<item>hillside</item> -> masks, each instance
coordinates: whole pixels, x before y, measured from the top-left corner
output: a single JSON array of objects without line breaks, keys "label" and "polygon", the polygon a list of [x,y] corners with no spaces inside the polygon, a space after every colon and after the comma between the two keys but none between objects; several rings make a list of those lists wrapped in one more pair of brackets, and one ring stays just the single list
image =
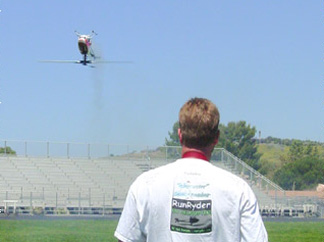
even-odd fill
[{"label": "hillside", "polygon": [[288,146],[270,143],[271,144],[258,144],[257,146],[257,150],[260,155],[261,153],[260,161],[264,161],[266,160],[273,163],[278,164],[280,164],[280,157],[288,153],[289,148]]},{"label": "hillside", "polygon": [[270,142],[266,143],[262,140],[264,143],[257,144],[257,151],[260,156],[259,163],[259,172],[280,185],[286,189],[295,189],[296,185],[296,190],[315,189],[318,183],[324,183],[322,172],[323,168],[324,152],[323,144],[317,142],[294,140],[275,140],[275,143],[272,137]]},{"label": "hillside", "polygon": [[[281,157],[288,154],[289,149],[291,145],[294,140],[284,139],[279,139],[271,138],[272,137],[261,140],[261,143],[257,144],[257,150],[260,155],[261,153],[260,161],[265,161],[271,162],[276,164],[280,164],[281,163],[280,158]],[[321,158],[324,158],[324,144],[318,142],[310,141],[305,141],[297,140],[299,141],[304,145],[302,146],[306,146],[310,144],[316,147]],[[275,139],[275,141],[272,140]]]}]

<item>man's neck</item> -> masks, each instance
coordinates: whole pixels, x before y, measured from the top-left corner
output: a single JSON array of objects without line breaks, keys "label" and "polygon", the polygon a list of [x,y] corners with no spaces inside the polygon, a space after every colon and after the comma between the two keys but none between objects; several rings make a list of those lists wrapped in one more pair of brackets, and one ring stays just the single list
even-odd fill
[{"label": "man's neck", "polygon": [[185,146],[182,146],[182,156],[186,153],[193,152],[198,153],[204,156],[209,161],[211,157],[211,152],[210,148],[205,148],[199,149],[193,148],[189,148]]}]

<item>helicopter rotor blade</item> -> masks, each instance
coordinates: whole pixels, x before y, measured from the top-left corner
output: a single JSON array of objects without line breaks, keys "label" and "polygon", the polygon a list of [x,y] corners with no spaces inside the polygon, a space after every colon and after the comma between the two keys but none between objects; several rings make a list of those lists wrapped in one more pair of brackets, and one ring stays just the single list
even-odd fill
[{"label": "helicopter rotor blade", "polygon": [[130,61],[114,61],[98,60],[93,60],[92,63],[94,64],[98,63],[109,64],[131,64],[134,62]]},{"label": "helicopter rotor blade", "polygon": [[81,64],[81,61],[79,60],[42,60],[38,62],[45,63],[70,63]]}]

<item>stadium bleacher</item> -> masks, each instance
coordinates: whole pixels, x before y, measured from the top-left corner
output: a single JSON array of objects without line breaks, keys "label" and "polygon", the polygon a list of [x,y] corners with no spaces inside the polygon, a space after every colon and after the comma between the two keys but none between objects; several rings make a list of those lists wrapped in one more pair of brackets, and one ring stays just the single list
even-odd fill
[{"label": "stadium bleacher", "polygon": [[[103,215],[121,212],[130,184],[143,172],[166,164],[175,160],[176,156],[172,155],[164,157],[151,157],[146,154],[142,156],[113,156],[97,158],[85,157],[81,158],[61,157],[54,157],[4,156],[0,157],[0,211],[13,212],[20,214],[70,215],[74,214],[85,215]],[[237,158],[223,149],[218,149],[213,156],[212,163],[220,168],[228,170],[246,180],[254,191],[258,199],[263,216],[278,216],[285,213],[283,211],[289,209],[289,216],[299,216],[306,211],[323,216],[323,206],[320,211],[316,202],[312,203],[308,200],[309,205],[306,210],[302,200],[297,204],[293,204],[285,195],[285,191]]]}]

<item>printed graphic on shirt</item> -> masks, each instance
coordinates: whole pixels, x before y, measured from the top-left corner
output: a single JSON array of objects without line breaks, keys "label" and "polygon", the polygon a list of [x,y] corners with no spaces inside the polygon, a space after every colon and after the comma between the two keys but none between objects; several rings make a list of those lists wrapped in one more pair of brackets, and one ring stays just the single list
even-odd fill
[{"label": "printed graphic on shirt", "polygon": [[208,233],[212,231],[212,213],[211,215],[212,202],[210,198],[209,184],[206,182],[200,179],[201,177],[192,176],[192,174],[188,174],[181,178],[178,178],[174,185],[172,204],[170,229],[175,232],[195,234]]}]

